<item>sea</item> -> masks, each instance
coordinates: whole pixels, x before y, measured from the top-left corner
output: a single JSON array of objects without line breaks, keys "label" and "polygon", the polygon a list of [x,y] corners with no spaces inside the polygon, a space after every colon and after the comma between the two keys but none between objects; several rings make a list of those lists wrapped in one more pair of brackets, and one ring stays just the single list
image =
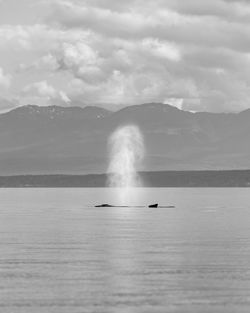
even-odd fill
[{"label": "sea", "polygon": [[[43,188],[0,189],[0,312],[7,313],[141,313],[169,312],[198,313],[233,313],[250,312],[250,188],[136,188],[132,197],[126,195],[130,207],[117,207],[95,208],[96,204],[107,203],[119,205],[119,190],[110,188],[91,189],[77,188]],[[148,208],[147,204],[157,203],[161,206],[175,206],[171,208]]]}]

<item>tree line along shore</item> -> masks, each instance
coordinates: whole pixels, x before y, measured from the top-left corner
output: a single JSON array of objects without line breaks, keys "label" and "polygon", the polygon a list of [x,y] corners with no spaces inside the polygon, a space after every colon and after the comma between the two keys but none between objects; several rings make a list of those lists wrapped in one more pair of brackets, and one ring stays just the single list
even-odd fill
[{"label": "tree line along shore", "polygon": [[[173,171],[143,172],[139,173],[145,187],[250,187],[250,170],[206,170],[204,171]],[[69,187],[73,188],[80,187],[92,188],[99,187],[107,187],[107,174],[70,175],[65,175],[57,174],[55,175],[26,175],[4,176],[0,176],[0,188],[30,188],[34,187],[41,188],[50,188]]]}]

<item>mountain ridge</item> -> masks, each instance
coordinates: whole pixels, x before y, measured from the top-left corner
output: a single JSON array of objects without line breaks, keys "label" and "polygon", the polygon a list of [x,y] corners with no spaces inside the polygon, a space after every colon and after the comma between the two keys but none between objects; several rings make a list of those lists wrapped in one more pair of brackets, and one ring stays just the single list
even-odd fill
[{"label": "mountain ridge", "polygon": [[81,107],[77,106],[63,107],[54,105],[45,107],[33,105],[22,106],[8,112],[0,114],[0,175],[31,174],[48,174],[53,173],[80,174],[105,172],[109,161],[109,153],[107,147],[108,138],[115,129],[123,125],[132,124],[138,125],[144,136],[146,151],[145,161],[140,170],[194,170],[217,169],[241,169],[250,168],[250,145],[248,144],[250,132],[250,109],[237,113],[219,113],[199,112],[195,113],[181,110],[168,104],[156,103],[149,103],[125,107],[116,111],[110,111],[100,107],[92,106]]}]

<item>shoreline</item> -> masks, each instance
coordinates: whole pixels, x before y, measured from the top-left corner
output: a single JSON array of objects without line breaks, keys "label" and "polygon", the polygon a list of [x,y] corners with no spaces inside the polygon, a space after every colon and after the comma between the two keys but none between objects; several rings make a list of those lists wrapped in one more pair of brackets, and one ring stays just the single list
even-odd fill
[{"label": "shoreline", "polygon": [[[166,187],[173,188],[205,188],[246,187],[250,187],[250,170],[190,170],[188,171],[161,171],[139,172],[140,176],[144,183],[144,188],[162,188]],[[0,188],[102,188],[106,187],[107,174],[84,174],[80,175],[68,174],[29,174],[25,175],[16,175],[0,176]]]}]

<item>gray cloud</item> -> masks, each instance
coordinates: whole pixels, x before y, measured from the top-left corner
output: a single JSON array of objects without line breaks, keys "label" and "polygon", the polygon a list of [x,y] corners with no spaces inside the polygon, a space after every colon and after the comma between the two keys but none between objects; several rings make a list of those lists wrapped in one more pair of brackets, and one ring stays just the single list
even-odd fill
[{"label": "gray cloud", "polygon": [[[219,19],[215,15],[207,16],[199,16],[197,11],[198,16],[189,16],[181,13],[186,8],[190,8],[190,4],[185,6],[183,5],[178,7],[180,12],[168,8],[170,7],[154,7],[156,11],[150,12],[144,12],[141,6],[135,7],[133,11],[129,12],[125,11],[113,11],[109,8],[103,8],[88,6],[73,5],[72,3],[61,3],[59,2],[54,5],[49,21],[56,22],[65,27],[82,27],[106,36],[126,39],[131,40],[149,37],[172,41],[179,43],[200,45],[210,47],[226,47],[237,50],[246,51],[250,50],[250,35],[247,27],[241,24]],[[197,1],[192,0],[187,3],[193,3],[195,9],[205,10],[202,5],[194,5]],[[223,1],[219,0],[214,0],[208,7],[213,8],[217,13],[216,6],[211,4]],[[249,11],[248,18],[250,17],[250,9]]]},{"label": "gray cloud", "polygon": [[[131,0],[126,1],[108,0],[85,0],[81,1],[71,0],[45,1],[49,13],[39,25],[5,25],[0,28],[0,49],[10,50],[32,56],[30,60],[26,58],[19,67],[18,75],[27,77],[25,94],[46,98],[41,93],[42,82],[49,80],[53,82],[53,90],[47,85],[50,99],[58,100],[62,91],[71,99],[87,103],[130,104],[155,101],[170,102],[177,106],[192,110],[208,110],[217,111],[240,110],[248,107],[247,100],[250,94],[250,75],[248,71],[250,60],[250,4],[246,1],[211,0],[207,1],[193,0],[157,0],[153,1]],[[30,79],[32,73],[36,76],[35,81]]]}]

